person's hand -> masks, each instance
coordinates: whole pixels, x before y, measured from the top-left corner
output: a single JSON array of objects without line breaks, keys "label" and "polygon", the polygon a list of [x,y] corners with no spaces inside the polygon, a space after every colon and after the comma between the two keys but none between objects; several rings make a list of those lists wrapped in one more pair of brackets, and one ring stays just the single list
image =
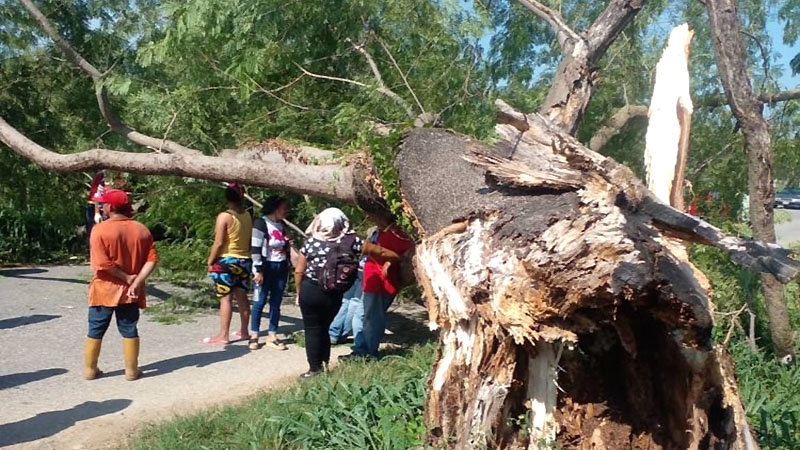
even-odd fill
[{"label": "person's hand", "polygon": [[213,263],[208,263],[207,266],[207,270],[208,272],[212,272],[214,271],[213,267]]},{"label": "person's hand", "polygon": [[256,273],[253,279],[254,283],[258,285],[262,285],[264,280],[263,274],[259,272],[260,273]]},{"label": "person's hand", "polygon": [[125,278],[126,284],[130,285],[133,284],[137,277],[136,275],[132,275],[128,274]]},{"label": "person's hand", "polygon": [[299,292],[296,296],[295,301],[295,305],[299,307],[300,305],[300,299]]},{"label": "person's hand", "polygon": [[388,277],[390,266],[391,268],[391,262],[385,262],[383,266],[382,267],[382,272],[384,276],[384,277]]},{"label": "person's hand", "polygon": [[128,288],[127,294],[129,298],[133,299],[137,299],[138,295],[137,291],[143,286],[143,281],[138,278],[136,278],[130,285]]}]

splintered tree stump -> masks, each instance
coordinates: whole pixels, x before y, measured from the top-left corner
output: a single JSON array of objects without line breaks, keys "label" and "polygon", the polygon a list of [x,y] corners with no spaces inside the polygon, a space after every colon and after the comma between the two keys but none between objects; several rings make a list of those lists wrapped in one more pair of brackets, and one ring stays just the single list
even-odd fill
[{"label": "splintered tree stump", "polygon": [[415,268],[427,302],[431,328],[440,330],[440,344],[429,380],[426,413],[430,441],[437,447],[458,449],[487,448],[518,449],[554,448],[555,443],[566,449],[757,449],[744,418],[732,366],[724,351],[715,349],[711,338],[712,318],[706,280],[688,261],[682,246],[665,237],[666,227],[653,217],[652,196],[626,168],[585,148],[538,116],[527,116],[525,126],[498,125],[498,131],[505,139],[491,147],[466,137],[439,130],[414,130],[406,137],[396,159],[403,195],[426,239],[417,247]]}]

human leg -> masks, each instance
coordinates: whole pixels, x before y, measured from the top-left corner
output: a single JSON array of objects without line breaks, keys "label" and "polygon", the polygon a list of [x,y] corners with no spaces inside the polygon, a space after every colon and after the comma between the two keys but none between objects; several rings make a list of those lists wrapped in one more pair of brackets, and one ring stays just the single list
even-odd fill
[{"label": "human leg", "polygon": [[240,317],[240,335],[244,338],[248,337],[249,333],[250,313],[250,306],[247,291],[242,289],[235,289],[233,294],[236,301]]},{"label": "human leg", "polygon": [[[325,326],[324,330],[328,330],[332,321],[336,315],[340,308],[342,301],[341,295],[333,294],[328,294],[323,308],[324,314],[323,318]],[[325,336],[322,343],[322,360],[326,367],[327,367],[330,361],[331,341],[327,338],[330,336]]]},{"label": "human leg", "polygon": [[364,323],[365,319],[364,306],[364,293],[357,299],[351,300],[350,307],[352,318],[353,335],[354,337],[353,354],[361,356],[367,355],[369,352],[364,333]]},{"label": "human leg", "polygon": [[386,314],[389,306],[393,300],[393,296],[384,294],[370,293],[364,293],[364,315],[365,319],[363,333],[366,346],[367,354],[372,356],[377,357],[380,343],[384,336],[386,323]]},{"label": "human leg", "polygon": [[140,315],[139,309],[137,304],[127,304],[116,307],[114,312],[118,329],[123,338],[123,351],[125,367],[125,377],[129,382],[138,379],[141,373],[138,367],[138,360],[140,345],[140,341],[138,333],[138,322]]},{"label": "human leg", "polygon": [[329,324],[325,326],[324,297],[324,293],[319,285],[308,280],[305,280],[302,285],[300,293],[300,307],[303,320],[305,335],[305,348],[310,372],[314,373],[322,371],[323,355],[323,349],[322,342],[327,341],[330,346],[329,336],[327,332]]},{"label": "human leg", "polygon": [[110,323],[113,312],[111,308],[100,306],[89,307],[88,316],[88,332],[85,340],[84,359],[84,379],[91,380],[97,378],[101,373],[97,366],[103,337]]},{"label": "human leg", "polygon": [[269,326],[268,330],[270,339],[275,342],[277,341],[277,335],[281,314],[281,306],[287,281],[288,271],[288,262],[285,261],[269,263],[265,281],[268,285],[269,291]]},{"label": "human leg", "polygon": [[343,298],[341,307],[332,321],[329,330],[329,335],[331,343],[336,344],[343,342],[348,334],[348,331],[352,333],[352,326],[348,326],[347,319],[349,315],[349,306],[350,298]]},{"label": "human leg", "polygon": [[264,308],[267,302],[267,291],[263,285],[256,285],[254,289],[254,296],[253,294],[254,301],[252,306],[250,322],[250,338],[257,341],[260,330],[260,324]]}]

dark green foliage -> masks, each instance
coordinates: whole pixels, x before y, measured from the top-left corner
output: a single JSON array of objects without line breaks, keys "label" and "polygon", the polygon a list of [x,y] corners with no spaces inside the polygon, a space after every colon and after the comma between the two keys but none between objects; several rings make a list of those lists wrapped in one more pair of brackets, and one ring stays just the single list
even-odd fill
[{"label": "dark green foliage", "polygon": [[354,362],[339,366],[330,373],[284,390],[259,395],[244,404],[213,409],[202,413],[180,418],[145,430],[133,439],[132,449],[248,449],[274,450],[281,449],[381,449],[389,450],[410,448],[422,445],[425,429],[423,422],[423,404],[425,393],[425,383],[433,358],[433,345],[414,346],[404,354],[385,357],[380,362]]}]

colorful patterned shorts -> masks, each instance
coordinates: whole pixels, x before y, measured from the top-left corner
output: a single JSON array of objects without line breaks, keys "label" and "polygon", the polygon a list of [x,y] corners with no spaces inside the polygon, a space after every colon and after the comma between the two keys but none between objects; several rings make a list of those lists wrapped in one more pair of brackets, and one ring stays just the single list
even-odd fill
[{"label": "colorful patterned shorts", "polygon": [[214,282],[216,291],[218,298],[230,294],[233,289],[241,289],[246,292],[250,290],[251,284],[251,279],[252,261],[248,258],[222,257],[217,260],[212,267],[212,271],[209,274]]}]

